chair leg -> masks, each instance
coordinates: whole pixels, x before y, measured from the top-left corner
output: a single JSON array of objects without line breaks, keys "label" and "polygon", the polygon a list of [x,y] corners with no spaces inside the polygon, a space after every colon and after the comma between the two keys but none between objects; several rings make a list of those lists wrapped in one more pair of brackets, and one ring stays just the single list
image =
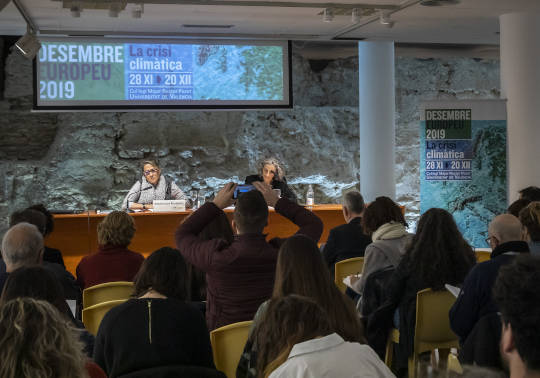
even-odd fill
[{"label": "chair leg", "polygon": [[384,361],[387,366],[391,369],[392,366],[393,352],[394,343],[393,343],[391,335],[390,335],[387,342],[386,346],[385,361]]},{"label": "chair leg", "polygon": [[417,354],[413,353],[413,356],[408,358],[408,377],[411,378],[415,378],[416,376]]}]

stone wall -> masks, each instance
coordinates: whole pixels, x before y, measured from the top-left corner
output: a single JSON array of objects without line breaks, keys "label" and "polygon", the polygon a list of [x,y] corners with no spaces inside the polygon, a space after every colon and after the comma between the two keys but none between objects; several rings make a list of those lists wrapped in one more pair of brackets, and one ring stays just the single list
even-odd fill
[{"label": "stone wall", "polygon": [[[299,196],[303,197],[308,183],[314,183],[316,202],[338,202],[343,188],[359,184],[358,79],[357,57],[324,61],[309,61],[293,50],[293,85],[294,109],[275,111],[99,113],[31,113],[32,78],[31,63],[15,53],[8,53],[0,63],[5,74],[4,93],[0,104],[0,235],[6,230],[9,212],[40,202],[53,209],[118,209],[125,193],[140,175],[139,164],[142,158],[159,157],[164,172],[173,178],[185,192],[195,187],[209,194],[229,180],[241,182],[246,174],[255,173],[256,160],[275,154],[286,163],[288,180]],[[418,216],[419,188],[419,165],[418,105],[421,100],[441,99],[497,98],[499,94],[499,61],[464,58],[442,59],[419,59],[397,56],[396,61],[396,162],[397,201],[407,206],[409,218],[413,220]]]}]

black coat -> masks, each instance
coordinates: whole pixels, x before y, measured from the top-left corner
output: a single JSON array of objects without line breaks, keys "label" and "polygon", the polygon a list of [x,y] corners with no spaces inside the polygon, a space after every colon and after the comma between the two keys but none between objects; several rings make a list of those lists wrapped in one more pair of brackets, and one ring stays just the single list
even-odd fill
[{"label": "black coat", "polygon": [[[297,203],[297,198],[295,193],[288,187],[287,182],[284,176],[282,181],[272,180],[272,189],[280,189],[281,193],[281,197],[286,198],[295,203]],[[245,184],[251,184],[256,181],[264,182],[262,177],[258,175],[250,175],[245,178]]]}]

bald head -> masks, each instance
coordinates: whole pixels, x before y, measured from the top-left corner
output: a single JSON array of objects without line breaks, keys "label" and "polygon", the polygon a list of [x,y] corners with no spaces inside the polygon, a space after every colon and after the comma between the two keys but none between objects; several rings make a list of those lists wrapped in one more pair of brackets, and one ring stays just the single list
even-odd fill
[{"label": "bald head", "polygon": [[36,226],[28,223],[23,222],[17,224],[9,229],[4,236],[2,243],[2,256],[6,265],[6,271],[10,272],[22,266],[32,265],[41,263],[44,244],[42,235]]},{"label": "bald head", "polygon": [[498,240],[499,244],[511,241],[517,241],[522,240],[521,235],[521,224],[518,218],[513,215],[509,214],[503,214],[495,217],[489,226],[488,232],[490,236],[495,238]]}]

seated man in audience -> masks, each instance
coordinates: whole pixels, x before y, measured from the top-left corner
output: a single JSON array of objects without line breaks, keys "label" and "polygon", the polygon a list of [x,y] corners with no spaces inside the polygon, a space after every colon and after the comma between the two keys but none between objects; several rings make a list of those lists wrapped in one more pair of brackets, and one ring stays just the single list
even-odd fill
[{"label": "seated man in audience", "polygon": [[519,256],[510,264],[501,268],[494,286],[493,295],[501,314],[502,328],[500,351],[503,359],[507,362],[511,377],[540,377],[540,327],[540,290],[538,290],[538,282],[540,282],[540,258],[531,256]]},{"label": "seated man in audience", "polygon": [[217,194],[213,202],[208,202],[188,218],[176,231],[176,244],[183,256],[192,264],[206,273],[207,281],[207,309],[206,314],[208,329],[212,330],[227,324],[252,319],[259,305],[270,297],[272,293],[278,250],[284,239],[275,238],[267,242],[263,230],[268,222],[268,206],[273,206],[276,212],[284,216],[300,227],[297,234],[303,234],[318,242],[323,228],[321,220],[311,212],[285,198],[279,198],[269,185],[259,182],[252,183],[257,189],[243,194],[237,199],[234,214],[233,227],[238,235],[230,245],[222,239],[202,241],[197,236],[206,225],[222,214],[222,210],[233,203],[233,193],[236,185],[230,182]]},{"label": "seated man in audience", "polygon": [[473,267],[465,279],[462,289],[449,313],[451,329],[460,337],[460,342],[463,343],[479,319],[486,315],[497,312],[498,308],[492,298],[492,289],[500,267],[511,262],[520,253],[529,253],[528,244],[521,240],[521,224],[517,218],[510,214],[503,214],[494,218],[488,227],[489,242],[492,249],[491,259]]},{"label": "seated man in audience", "polygon": [[0,294],[10,273],[19,268],[25,266],[38,265],[42,263],[42,257],[44,244],[42,235],[35,225],[23,222],[12,227],[7,231],[2,240],[2,247],[1,252],[3,261],[5,264],[5,271],[0,272]]},{"label": "seated man in audience", "polygon": [[334,263],[354,257],[363,257],[366,246],[371,243],[371,238],[363,233],[361,224],[364,207],[364,203],[362,195],[356,191],[347,192],[343,197],[343,214],[346,224],[336,227],[331,230],[326,244],[323,249],[323,256],[333,276],[334,273]]},{"label": "seated man in audience", "polygon": [[[80,289],[71,273],[69,272],[60,264],[44,260],[45,251],[45,247],[43,247],[42,258],[42,263],[43,267],[52,272],[61,284],[63,289],[65,298],[68,299],[78,300],[80,297]],[[34,225],[43,236],[46,228],[46,216],[42,213],[36,210],[30,209],[16,212],[10,216],[10,227],[12,227],[23,222]],[[0,263],[0,272],[5,272],[6,266],[2,260]]]}]

